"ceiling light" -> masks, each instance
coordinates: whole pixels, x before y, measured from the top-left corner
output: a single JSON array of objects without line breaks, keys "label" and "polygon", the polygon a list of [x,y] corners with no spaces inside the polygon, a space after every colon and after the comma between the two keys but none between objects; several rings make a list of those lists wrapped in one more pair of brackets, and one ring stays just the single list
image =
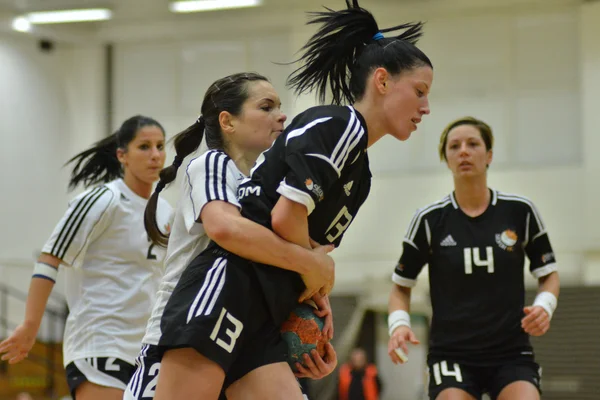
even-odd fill
[{"label": "ceiling light", "polygon": [[169,8],[171,12],[178,13],[187,13],[207,11],[227,9],[237,8],[254,7],[262,5],[262,0],[197,0],[195,1],[177,1],[170,3]]},{"label": "ceiling light", "polygon": [[45,11],[46,12],[32,12],[19,17],[25,19],[32,24],[51,24],[60,23],[83,22],[107,20],[111,18],[112,14],[111,10],[107,9],[77,9],[75,10]]},{"label": "ceiling light", "polygon": [[27,32],[31,31],[31,24],[27,18],[23,17],[16,17],[18,18],[14,18],[12,22],[12,26],[13,30],[21,32]]}]

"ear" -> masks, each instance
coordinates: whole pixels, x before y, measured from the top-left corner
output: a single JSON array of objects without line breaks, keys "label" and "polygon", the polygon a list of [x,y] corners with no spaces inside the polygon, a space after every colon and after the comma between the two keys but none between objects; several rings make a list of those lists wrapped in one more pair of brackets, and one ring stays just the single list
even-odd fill
[{"label": "ear", "polygon": [[126,152],[124,149],[120,148],[118,148],[116,152],[117,158],[122,165],[126,165],[127,163],[127,159]]},{"label": "ear", "polygon": [[487,153],[486,158],[487,158],[486,162],[487,166],[488,169],[491,164],[493,159],[493,150],[490,149]]},{"label": "ear", "polygon": [[226,111],[222,111],[219,115],[218,119],[221,130],[224,134],[231,134],[235,132],[234,119],[235,119],[233,115]]},{"label": "ear", "polygon": [[388,89],[389,82],[390,78],[390,75],[386,69],[381,66],[374,71],[373,76],[373,81],[375,85],[377,92],[381,94],[385,94]]}]

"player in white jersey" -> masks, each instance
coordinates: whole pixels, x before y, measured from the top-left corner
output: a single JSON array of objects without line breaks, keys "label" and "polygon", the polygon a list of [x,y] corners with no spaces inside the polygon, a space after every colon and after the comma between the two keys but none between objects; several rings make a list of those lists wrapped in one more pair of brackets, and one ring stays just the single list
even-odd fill
[{"label": "player in white jersey", "polygon": [[[145,335],[141,352],[136,362],[137,368],[123,397],[127,400],[153,399],[162,356],[157,346],[161,336],[160,325],[163,311],[181,275],[191,261],[205,249],[211,239],[223,246],[256,261],[303,272],[311,291],[333,284],[333,260],[325,254],[329,247],[310,251],[281,239],[271,231],[240,216],[237,198],[238,185],[246,175],[260,153],[268,148],[284,128],[285,117],[280,108],[280,99],[266,77],[253,73],[239,73],[217,80],[208,89],[201,109],[203,113],[196,123],[175,138],[176,157],[173,166],[166,168],[161,174],[161,181],[147,206],[146,221],[149,235],[159,244],[167,245],[167,237],[159,230],[160,224],[156,222],[156,201],[162,188],[174,179],[181,160],[197,149],[204,135],[210,150],[189,162],[182,180],[180,196],[168,242],[165,272]],[[212,286],[207,289],[207,295],[197,304],[210,310],[216,297],[208,292],[218,290],[224,276],[215,273]],[[311,375],[317,379],[321,375]]]},{"label": "player in white jersey", "polygon": [[[15,364],[25,358],[33,345],[43,316],[47,301],[56,279],[59,265],[67,267],[63,269],[66,285],[66,298],[69,309],[64,336],[63,353],[68,382],[73,397],[79,400],[106,400],[121,399],[126,385],[134,370],[134,363],[161,277],[165,251],[151,242],[146,234],[143,223],[143,211],[165,161],[165,133],[158,121],[142,116],[134,116],[124,122],[118,131],[70,160],[75,163],[70,183],[72,189],[81,183],[90,188],[70,201],[67,211],[47,241],[35,266],[28,297],[24,322],[0,346],[3,359]],[[160,205],[157,218],[161,229],[168,230],[172,212],[171,208],[165,200]]]}]

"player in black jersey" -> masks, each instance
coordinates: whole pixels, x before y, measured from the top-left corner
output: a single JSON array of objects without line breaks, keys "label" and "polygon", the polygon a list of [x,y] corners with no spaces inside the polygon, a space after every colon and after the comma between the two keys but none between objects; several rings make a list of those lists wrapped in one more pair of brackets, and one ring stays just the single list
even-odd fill
[{"label": "player in black jersey", "polygon": [[[554,255],[545,226],[534,204],[526,198],[489,189],[487,185],[487,170],[492,160],[493,135],[490,127],[482,121],[468,117],[452,122],[442,133],[439,150],[441,159],[445,160],[454,177],[454,192],[443,199],[418,210],[408,228],[403,244],[403,252],[393,275],[394,286],[390,298],[389,332],[391,336],[388,348],[390,356],[395,363],[401,362],[408,342],[419,343],[410,328],[409,310],[411,289],[424,264],[429,264],[429,285],[433,312],[428,357],[430,399],[480,399],[483,393],[489,393],[492,399],[507,400],[517,399],[530,400],[539,399],[540,368],[535,362],[529,335],[540,336],[548,331],[552,315],[556,307],[560,284]],[[530,260],[529,271],[539,282],[539,292],[532,306],[524,306],[524,266],[525,256]]]},{"label": "player in black jersey", "polygon": [[[433,79],[432,63],[414,44],[421,35],[422,24],[407,24],[385,30],[404,30],[398,37],[384,38],[373,16],[354,1],[343,11],[328,10],[314,14],[312,22],[323,25],[310,40],[300,61],[304,63],[289,79],[289,85],[299,93],[316,88],[323,101],[327,85],[331,88],[334,105],[313,107],[297,116],[270,148],[259,157],[247,180],[240,185],[238,195],[244,216],[269,228],[288,241],[310,248],[312,242],[339,245],[345,232],[370,192],[370,176],[367,148],[388,133],[400,140],[407,140],[424,115],[429,113],[428,95]],[[301,399],[302,395],[286,359],[286,348],[280,337],[279,327],[301,299],[311,297],[330,315],[326,289],[305,292],[305,283],[298,273],[247,261],[212,244],[184,272],[165,309],[161,324],[163,335],[159,344],[166,350],[155,399],[190,398],[215,399],[217,394],[206,390],[210,380],[224,382],[229,399],[247,398],[266,399]],[[216,266],[226,268],[226,277],[210,315],[189,315],[203,290],[210,290],[212,279],[209,271]],[[300,375],[323,376],[334,370],[335,359],[307,361],[309,369],[300,368]],[[180,365],[221,366],[222,375],[206,376],[201,368],[180,369],[182,373],[173,373]],[[185,358],[180,348],[194,348],[193,359]],[[332,329],[329,325],[325,330],[331,337]]]}]

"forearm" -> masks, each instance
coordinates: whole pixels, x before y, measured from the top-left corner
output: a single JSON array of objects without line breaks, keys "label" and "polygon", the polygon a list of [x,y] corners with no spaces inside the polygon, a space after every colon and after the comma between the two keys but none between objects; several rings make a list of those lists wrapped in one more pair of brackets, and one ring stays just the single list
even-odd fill
[{"label": "forearm", "polygon": [[315,254],[311,251],[292,243],[286,241],[270,230],[254,222],[240,216],[235,218],[231,218],[226,222],[229,225],[228,234],[213,238],[217,244],[227,250],[244,258],[257,262],[304,274],[310,266],[316,263]]},{"label": "forearm", "polygon": [[546,276],[539,279],[538,284],[539,284],[538,289],[538,293],[545,292],[549,292],[553,294],[557,299],[560,291],[560,281],[559,277],[558,272],[555,271]]},{"label": "forearm", "polygon": [[389,299],[388,308],[389,314],[397,310],[401,310],[409,312],[410,306],[411,288],[403,287],[396,284],[393,284]]},{"label": "forearm", "polygon": [[308,249],[311,249],[310,241],[307,210],[305,206],[281,196],[272,211],[272,227],[274,232],[286,241],[293,243]]},{"label": "forearm", "polygon": [[[44,278],[34,276],[31,280],[26,303],[26,308],[24,320],[24,324],[29,326],[37,331],[41,324],[48,300],[55,284],[54,281]],[[50,268],[57,268],[60,263],[60,259],[47,254],[42,254],[37,261],[44,264]]]},{"label": "forearm", "polygon": [[533,306],[541,306],[547,313],[549,318],[552,318],[554,312],[557,306],[560,287],[559,277],[557,272],[552,272],[552,273],[539,279],[539,284],[538,293],[533,303]]}]

